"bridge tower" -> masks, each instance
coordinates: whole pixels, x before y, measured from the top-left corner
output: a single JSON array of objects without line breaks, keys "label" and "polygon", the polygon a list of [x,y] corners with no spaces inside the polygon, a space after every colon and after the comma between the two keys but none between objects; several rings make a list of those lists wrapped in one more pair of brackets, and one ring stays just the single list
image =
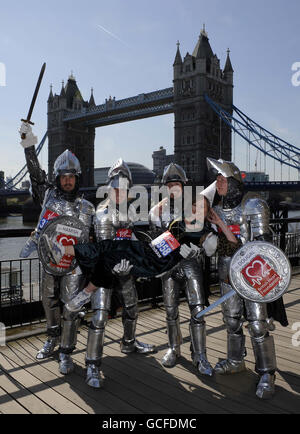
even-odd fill
[{"label": "bridge tower", "polygon": [[49,178],[53,181],[53,166],[56,159],[61,153],[68,149],[74,153],[80,161],[82,172],[82,186],[86,187],[94,185],[94,150],[95,128],[91,127],[87,127],[79,123],[71,124],[63,121],[64,117],[71,112],[80,112],[92,106],[95,106],[94,98],[92,93],[89,101],[84,101],[73,74],[71,74],[65,86],[63,81],[61,91],[59,95],[53,95],[52,86],[50,92],[48,100],[48,170]]},{"label": "bridge tower", "polygon": [[220,61],[211,48],[207,34],[204,27],[192,55],[188,53],[182,60],[178,41],[177,46],[177,52],[173,66],[174,80],[175,149],[175,161],[186,170],[188,178],[193,184],[204,185],[206,178],[206,157],[221,158],[231,161],[231,129],[219,120],[217,116],[203,98],[205,93],[230,113],[232,113],[233,91],[233,70],[228,49],[226,63],[224,69],[220,69]]}]

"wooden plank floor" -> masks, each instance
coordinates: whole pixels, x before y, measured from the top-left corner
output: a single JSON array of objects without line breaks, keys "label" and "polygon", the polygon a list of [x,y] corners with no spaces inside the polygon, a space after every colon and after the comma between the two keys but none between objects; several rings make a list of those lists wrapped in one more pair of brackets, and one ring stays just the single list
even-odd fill
[{"label": "wooden plank floor", "polygon": [[[9,342],[6,347],[0,347],[0,413],[13,414],[29,413],[38,414],[66,413],[71,414],[189,414],[216,413],[296,413],[300,413],[300,336],[295,340],[299,342],[298,347],[292,345],[292,336],[297,332],[291,328],[296,322],[300,332],[300,274],[294,276],[288,292],[284,297],[290,325],[285,328],[277,324],[274,334],[278,367],[275,398],[268,401],[260,401],[255,395],[257,376],[254,371],[254,359],[247,328],[246,333],[247,355],[246,359],[247,371],[231,376],[199,377],[192,364],[190,354],[189,321],[189,311],[186,302],[180,305],[181,330],[183,335],[182,356],[175,367],[171,369],[164,368],[159,362],[167,347],[167,340],[164,308],[140,311],[137,329],[138,340],[157,345],[158,353],[146,356],[137,354],[125,355],[120,352],[119,341],[122,334],[121,318],[110,320],[107,327],[103,361],[104,384],[102,389],[96,390],[89,387],[84,383],[85,373],[84,360],[87,336],[87,327],[82,327],[78,336],[78,344],[73,356],[76,365],[74,373],[64,377],[58,371],[57,353],[53,358],[38,362],[34,357],[45,338],[45,334]],[[226,332],[223,324],[220,308],[207,315],[207,337],[208,357],[213,367],[218,360],[226,356]],[[211,296],[211,303],[217,297]]]}]

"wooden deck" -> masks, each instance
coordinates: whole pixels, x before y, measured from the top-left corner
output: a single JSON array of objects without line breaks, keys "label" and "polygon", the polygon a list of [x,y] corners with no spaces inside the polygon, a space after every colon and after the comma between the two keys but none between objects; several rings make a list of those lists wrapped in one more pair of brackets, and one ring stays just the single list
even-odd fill
[{"label": "wooden deck", "polygon": [[[300,274],[294,276],[289,290],[284,299],[287,309],[290,325],[286,329],[277,324],[274,334],[276,347],[278,367],[275,397],[269,401],[261,401],[254,395],[257,376],[254,371],[254,359],[249,336],[246,340],[248,354],[246,358],[247,371],[231,376],[199,377],[190,360],[189,315],[186,303],[180,304],[181,326],[184,341],[182,348],[182,356],[175,368],[169,369],[163,368],[159,361],[167,347],[167,340],[164,308],[140,311],[137,334],[139,340],[157,345],[158,350],[156,354],[146,356],[135,354],[125,355],[120,352],[119,341],[122,334],[122,325],[119,317],[108,322],[104,351],[103,368],[105,379],[103,389],[95,390],[87,386],[84,381],[85,375],[84,359],[87,335],[87,327],[82,327],[79,335],[77,348],[74,354],[75,372],[65,377],[58,372],[57,355],[53,358],[38,362],[34,356],[45,338],[45,334],[9,342],[6,347],[0,347],[0,413],[13,414],[27,413],[40,414],[70,413],[75,414],[188,414],[217,413],[300,413],[300,346],[296,347],[292,345],[292,336],[297,332],[291,328],[294,323],[300,323]],[[207,316],[207,335],[208,358],[213,365],[226,355],[226,332],[222,321],[221,312],[218,308]]]}]

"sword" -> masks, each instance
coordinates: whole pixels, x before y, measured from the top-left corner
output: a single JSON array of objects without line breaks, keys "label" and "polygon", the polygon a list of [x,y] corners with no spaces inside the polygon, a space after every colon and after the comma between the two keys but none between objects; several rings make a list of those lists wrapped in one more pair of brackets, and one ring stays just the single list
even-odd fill
[{"label": "sword", "polygon": [[196,319],[198,319],[202,317],[204,315],[212,310],[219,305],[224,302],[235,294],[236,294],[236,291],[233,289],[221,297],[207,308],[200,312],[196,315]]},{"label": "sword", "polygon": [[[31,117],[33,110],[37,97],[42,80],[46,66],[46,63],[44,63],[41,69],[39,76],[34,93],[32,99],[30,107],[28,112],[27,119],[21,119],[22,122],[24,122],[34,125],[33,121],[32,123],[31,121]],[[26,137],[26,135],[24,132],[21,137],[23,141]]]}]

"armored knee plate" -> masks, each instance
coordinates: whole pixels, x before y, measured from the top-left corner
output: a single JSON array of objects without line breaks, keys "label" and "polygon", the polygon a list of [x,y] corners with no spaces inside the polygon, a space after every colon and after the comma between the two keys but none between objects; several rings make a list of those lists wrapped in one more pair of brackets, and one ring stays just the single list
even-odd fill
[{"label": "armored knee plate", "polygon": [[250,336],[257,339],[262,339],[263,337],[268,335],[268,323],[265,321],[253,321],[249,322],[248,328]]},{"label": "armored knee plate", "polygon": [[185,286],[187,299],[190,306],[203,305],[205,304],[205,296],[203,280],[203,273],[201,268],[199,264],[196,259],[187,260],[183,261],[182,269],[183,269],[185,277]]},{"label": "armored knee plate", "polygon": [[277,368],[276,360],[275,347],[274,340],[272,336],[266,336],[261,339],[251,338],[254,353],[256,364],[255,369],[258,374],[262,375],[265,373],[269,373],[274,374]]},{"label": "armored knee plate", "polygon": [[[222,309],[223,315],[224,317],[241,318],[242,316],[244,307],[242,298],[240,297],[236,294],[232,296],[222,304]],[[224,282],[221,282],[220,286],[221,294],[222,296],[226,294],[230,291],[232,290],[232,286]]]},{"label": "armored knee plate", "polygon": [[173,305],[175,306],[165,306],[166,314],[166,320],[169,321],[176,321],[176,318],[177,320],[179,314],[178,305]]}]

